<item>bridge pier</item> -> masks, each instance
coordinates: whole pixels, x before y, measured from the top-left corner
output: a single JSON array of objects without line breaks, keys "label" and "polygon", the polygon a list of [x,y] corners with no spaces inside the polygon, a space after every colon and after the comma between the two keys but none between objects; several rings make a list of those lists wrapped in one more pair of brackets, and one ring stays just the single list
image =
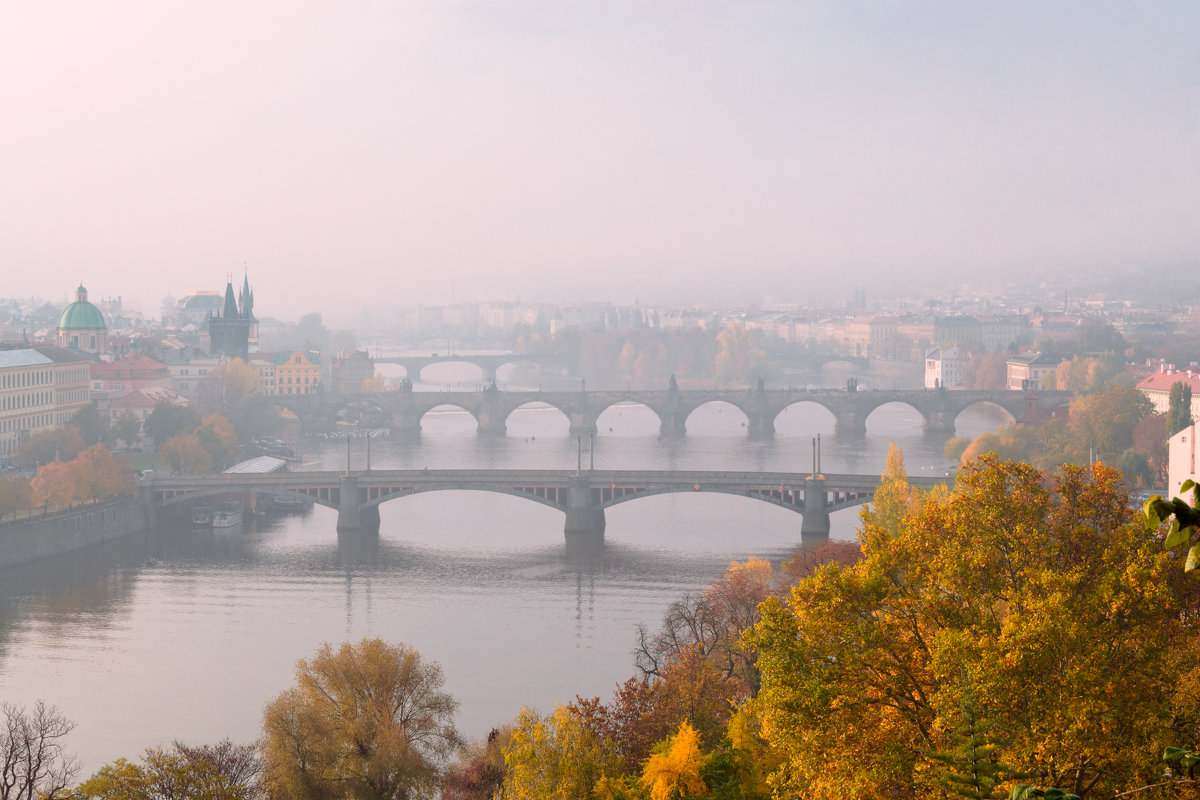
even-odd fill
[{"label": "bridge pier", "polygon": [[567,414],[570,422],[569,434],[573,436],[589,436],[597,433],[598,430],[595,417],[585,411],[572,410]]},{"label": "bridge pier", "polygon": [[865,415],[860,413],[855,409],[846,409],[836,413],[835,435],[846,435],[861,436],[866,434],[866,424]]},{"label": "bridge pier", "polygon": [[477,430],[480,435],[503,437],[506,433],[506,424],[505,417],[500,414],[496,414],[486,411],[481,411],[478,416],[478,425]]},{"label": "bridge pier", "polygon": [[810,477],[805,478],[803,517],[801,532],[802,544],[807,545],[823,543],[828,540],[830,531],[830,519],[827,507],[827,500],[823,477]]},{"label": "bridge pier", "polygon": [[669,412],[662,415],[660,426],[660,439],[681,439],[685,437],[686,433],[686,414]]},{"label": "bridge pier", "polygon": [[338,553],[339,562],[344,567],[366,564],[372,562],[378,554],[379,542],[379,532],[377,524],[374,528],[367,528],[352,530],[339,529],[337,533]]},{"label": "bridge pier", "polygon": [[420,438],[420,417],[413,411],[404,410],[393,413],[391,423],[392,435],[405,442],[417,442]]},{"label": "bridge pier", "polygon": [[357,476],[347,475],[341,479],[339,494],[338,517],[336,527],[338,531],[348,531],[378,529],[380,522],[378,506],[363,507],[362,503],[365,499],[359,487]]},{"label": "bridge pier", "polygon": [[924,428],[925,432],[930,433],[947,433],[951,435],[955,434],[956,430],[955,425],[955,414],[948,411],[938,410],[929,412],[925,415]]},{"label": "bridge pier", "polygon": [[769,439],[773,437],[775,433],[774,422],[773,416],[768,413],[760,413],[749,415],[748,428],[748,434],[751,439]]},{"label": "bridge pier", "polygon": [[585,477],[575,477],[568,480],[566,518],[564,531],[569,539],[574,536],[603,536],[606,525],[604,509],[596,503],[592,495],[589,478]]}]

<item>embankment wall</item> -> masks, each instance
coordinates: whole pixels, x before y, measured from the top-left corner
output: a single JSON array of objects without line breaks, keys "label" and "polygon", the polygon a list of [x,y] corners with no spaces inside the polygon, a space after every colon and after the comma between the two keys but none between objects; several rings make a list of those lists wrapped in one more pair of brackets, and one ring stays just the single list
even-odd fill
[{"label": "embankment wall", "polygon": [[154,526],[153,513],[149,505],[136,498],[124,498],[105,502],[100,502],[34,519],[0,523],[0,569],[11,567],[86,548],[148,529]]}]

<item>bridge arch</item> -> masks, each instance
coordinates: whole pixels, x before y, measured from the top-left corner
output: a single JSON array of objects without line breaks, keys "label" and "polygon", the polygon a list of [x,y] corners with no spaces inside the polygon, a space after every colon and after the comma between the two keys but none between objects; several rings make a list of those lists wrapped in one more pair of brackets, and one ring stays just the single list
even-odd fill
[{"label": "bridge arch", "polygon": [[[492,376],[488,366],[468,356],[441,358],[419,366],[415,365],[409,377],[413,382],[421,382],[454,386],[466,384],[481,385],[488,383]],[[469,365],[478,371],[477,375],[467,380],[450,380],[437,377],[436,373],[458,365]],[[433,380],[426,374],[432,370]],[[408,366],[404,365],[408,373]]]},{"label": "bridge arch", "polygon": [[751,412],[729,398],[720,398],[706,401],[688,410],[684,421],[685,429],[692,430],[701,425],[712,428],[717,435],[744,435],[751,418]]},{"label": "bridge arch", "polygon": [[566,512],[566,488],[562,489],[562,498],[556,495],[532,493],[486,485],[464,483],[450,486],[421,487],[388,493],[363,503],[362,508],[377,507],[385,503],[420,494],[428,494],[438,492],[475,491],[510,496],[538,503],[562,511]]},{"label": "bridge arch", "polygon": [[[914,427],[922,427],[927,419],[925,412],[914,404],[906,400],[893,397],[884,397],[876,404],[867,406],[864,410],[863,421],[865,427],[877,413],[886,408],[891,407],[890,412],[902,416],[910,418]],[[890,413],[885,410],[885,414]]]},{"label": "bridge arch", "polygon": [[543,401],[529,401],[514,407],[505,414],[504,419],[507,434],[516,437],[535,435],[540,432],[545,432],[547,426],[552,425],[556,428],[550,435],[568,435],[571,425],[571,420],[567,413],[554,404]]},{"label": "bridge arch", "polygon": [[418,424],[423,432],[432,432],[436,434],[458,434],[475,432],[479,426],[479,418],[473,411],[463,405],[452,403],[441,403],[419,411]]},{"label": "bridge arch", "polygon": [[773,423],[776,433],[787,435],[797,435],[810,436],[815,433],[830,434],[835,432],[837,417],[835,412],[826,404],[815,398],[796,401],[788,404],[774,414]]},{"label": "bridge arch", "polygon": [[630,398],[614,400],[600,409],[596,416],[596,425],[598,434],[612,434],[618,436],[659,436],[663,420],[662,415],[656,409],[644,402]]},{"label": "bridge arch", "polygon": [[960,419],[965,412],[972,411],[988,411],[997,412],[1005,421],[1004,426],[1015,424],[1017,417],[1012,411],[1001,404],[989,399],[979,399],[963,406],[957,410],[953,417],[956,433],[960,423]]}]

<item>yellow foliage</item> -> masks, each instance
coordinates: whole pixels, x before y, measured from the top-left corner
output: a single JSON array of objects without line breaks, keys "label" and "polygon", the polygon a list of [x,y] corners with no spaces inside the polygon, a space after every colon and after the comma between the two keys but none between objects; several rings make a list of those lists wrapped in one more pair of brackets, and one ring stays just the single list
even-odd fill
[{"label": "yellow foliage", "polygon": [[699,734],[686,720],[674,736],[668,740],[663,752],[651,755],[644,767],[642,781],[649,787],[651,800],[680,800],[691,797],[701,797],[707,795],[707,788],[699,773],[703,758],[699,745]]}]

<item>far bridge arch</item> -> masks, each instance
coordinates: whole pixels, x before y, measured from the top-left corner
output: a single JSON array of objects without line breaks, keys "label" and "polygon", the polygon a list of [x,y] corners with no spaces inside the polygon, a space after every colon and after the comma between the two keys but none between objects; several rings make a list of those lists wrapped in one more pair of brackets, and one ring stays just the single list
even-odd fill
[{"label": "far bridge arch", "polygon": [[549,435],[568,435],[573,423],[568,412],[552,402],[541,400],[529,400],[515,405],[505,411],[503,415],[505,429],[508,434],[518,436],[533,435],[538,432],[530,429],[530,420],[537,419],[540,424],[549,425],[552,418],[556,430]]},{"label": "far bridge arch", "polygon": [[[772,420],[773,430],[787,434],[810,436],[815,433],[834,433],[837,422],[837,413],[830,405],[814,396],[790,402],[775,411]],[[817,412],[814,418],[801,420],[809,415],[812,406],[821,409],[826,413]]]},{"label": "far bridge arch", "polygon": [[[596,411],[595,424],[599,433],[610,433],[618,435],[659,435],[662,429],[664,419],[661,408],[657,408],[641,399],[631,396],[623,398],[617,398],[603,404]],[[618,417],[623,417],[627,411],[634,423],[616,421]],[[638,416],[652,416],[653,420],[637,421]]]},{"label": "far bridge arch", "polygon": [[911,411],[914,423],[924,427],[928,421],[928,417],[926,411],[908,400],[893,397],[885,399],[881,399],[877,404],[867,406],[863,418],[864,429],[876,413],[887,407],[902,407]]},{"label": "far bridge arch", "polygon": [[480,418],[477,412],[463,404],[447,402],[440,402],[426,408],[420,409],[417,415],[417,424],[421,431],[427,431],[431,422],[434,428],[447,428],[443,432],[459,433],[468,431],[468,424],[465,420],[461,422],[446,420],[459,412],[465,413],[470,420],[469,429],[473,431],[481,429]]},{"label": "far bridge arch", "polygon": [[[741,404],[728,397],[710,399],[691,408],[686,414],[684,424],[685,430],[692,429],[706,416],[712,416],[725,415],[726,419],[719,420],[717,435],[736,434],[745,434],[753,415],[758,409],[747,409]],[[728,408],[738,413],[732,414],[726,414]]]}]

